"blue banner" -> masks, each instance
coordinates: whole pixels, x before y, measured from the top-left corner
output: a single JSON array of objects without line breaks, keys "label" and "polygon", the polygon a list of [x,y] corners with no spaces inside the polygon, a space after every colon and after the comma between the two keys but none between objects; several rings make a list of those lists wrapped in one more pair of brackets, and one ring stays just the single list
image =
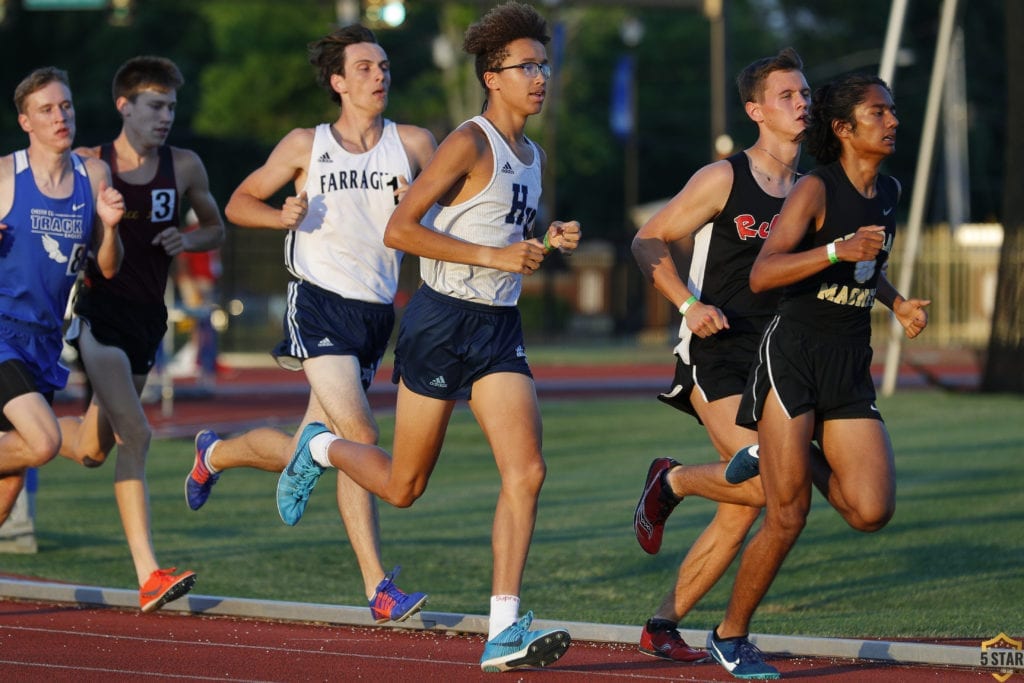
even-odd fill
[{"label": "blue banner", "polygon": [[612,78],[610,109],[610,127],[615,136],[622,140],[633,134],[635,126],[635,115],[633,103],[633,96],[635,65],[635,57],[631,54],[623,54],[616,63]]}]

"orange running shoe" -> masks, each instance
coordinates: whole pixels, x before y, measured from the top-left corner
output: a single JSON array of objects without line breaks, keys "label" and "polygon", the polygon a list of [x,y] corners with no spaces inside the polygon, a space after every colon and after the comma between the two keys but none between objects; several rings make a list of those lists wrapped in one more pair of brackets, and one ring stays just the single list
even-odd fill
[{"label": "orange running shoe", "polygon": [[158,609],[168,602],[178,599],[189,592],[197,579],[197,575],[191,571],[187,571],[175,576],[176,566],[166,569],[158,569],[153,572],[140,590],[140,607],[143,612],[150,612]]}]

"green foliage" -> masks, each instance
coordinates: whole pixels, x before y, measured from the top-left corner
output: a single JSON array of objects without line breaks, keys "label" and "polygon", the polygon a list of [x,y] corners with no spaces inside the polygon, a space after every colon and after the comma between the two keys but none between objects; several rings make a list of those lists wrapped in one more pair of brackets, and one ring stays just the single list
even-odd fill
[{"label": "green foliage", "polygon": [[[852,532],[816,493],[808,525],[754,619],[755,632],[844,636],[986,638],[997,632],[1020,633],[1024,628],[1017,598],[1024,590],[1024,537],[1015,531],[1024,519],[1024,481],[1019,464],[1024,405],[1019,398],[957,395],[921,391],[904,393],[880,403],[897,450],[897,514],[885,530],[869,535]],[[637,625],[650,616],[672,584],[680,559],[715,511],[711,503],[690,497],[669,518],[663,552],[651,558],[638,549],[631,527],[632,513],[650,458],[669,455],[687,463],[705,462],[712,453],[705,433],[693,420],[648,398],[542,402],[548,471],[523,590],[523,605],[543,618]],[[358,570],[338,520],[332,476],[323,477],[299,526],[282,526],[274,507],[275,475],[247,469],[227,471],[201,512],[186,510],[181,483],[193,460],[191,441],[155,441],[149,458],[148,475],[156,551],[162,563],[198,571],[197,593],[353,605],[365,604]],[[456,410],[442,455],[425,495],[408,511],[381,505],[384,563],[402,565],[401,586],[430,592],[430,610],[486,614],[490,579],[490,530],[499,481],[488,447],[468,410]],[[90,471],[60,458],[40,471],[36,526],[39,554],[3,556],[5,572],[68,582],[129,588],[136,583],[111,492],[112,464]],[[731,570],[684,621],[685,628],[711,628],[723,615],[733,574]],[[392,443],[393,417],[381,415],[382,444]],[[281,581],[285,576],[316,576],[316,581]],[[546,357],[540,348],[530,358]]]},{"label": "green foliage", "polygon": [[203,5],[203,13],[209,22],[217,56],[204,70],[201,85],[201,111],[194,122],[197,131],[209,135],[256,140],[264,144],[273,144],[293,127],[314,125],[322,120],[335,118],[337,110],[326,93],[316,85],[315,74],[306,57],[306,45],[327,32],[332,17],[329,6],[321,5],[311,12],[297,12],[294,4],[263,0],[246,3],[246,11],[240,14],[235,4],[211,2]]},{"label": "green foliage", "polygon": [[[197,141],[222,205],[236,185],[289,129],[335,118],[336,107],[318,86],[304,54],[308,43],[332,29],[336,3],[325,0],[148,0],[136,2],[131,26],[111,27],[105,11],[31,12],[12,1],[0,30],[0,90],[10,95],[18,81],[33,68],[50,63],[70,70],[77,114],[79,144],[93,144],[113,138],[121,124],[110,100],[110,82],[117,65],[135,54],[161,54],[176,60],[186,76],[171,144]],[[558,92],[549,92],[545,110],[531,121],[527,133],[545,148],[554,181],[546,180],[544,203],[553,202],[555,218],[581,220],[588,236],[624,246],[632,236],[625,219],[624,148],[608,129],[612,70],[625,49],[619,30],[628,13],[644,23],[644,37],[637,46],[638,162],[638,202],[643,203],[674,195],[695,170],[710,159],[710,30],[702,13],[688,4],[680,10],[625,4],[537,3],[553,27],[563,21],[566,35]],[[891,4],[889,0],[865,0],[853,4],[839,0],[729,0],[727,7],[727,128],[739,147],[751,144],[756,134],[735,95],[734,74],[750,61],[791,45],[802,54],[812,88],[848,69],[877,71]],[[407,20],[399,29],[376,31],[393,64],[394,83],[388,117],[429,128],[440,141],[461,120],[478,112],[483,98],[461,46],[462,31],[487,8],[476,2],[448,0],[428,3],[409,2]],[[1005,40],[1001,3],[974,3],[963,15],[967,79],[971,220],[994,220],[1001,215],[1003,155],[1007,130]],[[909,3],[900,63],[893,83],[901,121],[898,152],[885,164],[909,192],[914,187],[918,149],[939,18],[938,3]],[[0,154],[25,146],[25,139],[11,106],[0,107]],[[457,66],[445,73],[436,66],[431,47],[436,36],[446,35],[458,58]],[[243,251],[225,260],[226,280],[244,284],[253,256]],[[615,323],[631,331],[643,323],[636,306],[618,300],[615,309],[633,314]],[[208,141],[214,138],[252,148],[253,154],[230,153]],[[927,221],[945,218],[942,202],[929,202]],[[620,256],[619,260],[635,276],[635,265]],[[814,166],[806,154],[802,165]],[[909,200],[899,210],[906,216]]]}]

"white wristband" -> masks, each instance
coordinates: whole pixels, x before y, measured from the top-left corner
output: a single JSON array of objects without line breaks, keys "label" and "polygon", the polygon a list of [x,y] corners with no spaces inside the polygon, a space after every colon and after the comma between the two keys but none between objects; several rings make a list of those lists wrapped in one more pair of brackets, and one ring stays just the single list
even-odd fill
[{"label": "white wristband", "polygon": [[691,295],[688,299],[681,304],[679,311],[681,315],[685,316],[687,311],[692,305],[698,301],[697,297],[695,295]]},{"label": "white wristband", "polygon": [[836,250],[836,242],[831,242],[826,246],[828,261],[829,259],[830,264],[837,264],[840,260],[837,255]]}]

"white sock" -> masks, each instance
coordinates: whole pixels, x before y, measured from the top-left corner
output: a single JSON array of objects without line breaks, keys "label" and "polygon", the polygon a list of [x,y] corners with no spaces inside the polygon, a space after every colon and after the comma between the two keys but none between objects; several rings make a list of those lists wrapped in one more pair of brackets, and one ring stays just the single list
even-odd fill
[{"label": "white sock", "polygon": [[210,459],[216,446],[220,444],[220,440],[217,440],[207,449],[203,457],[204,464],[210,473],[215,474],[220,472],[220,470],[212,466]]},{"label": "white sock", "polygon": [[329,446],[339,438],[332,433],[326,432],[314,436],[309,442],[309,447],[312,458],[316,463],[323,467],[328,468],[333,466],[329,459],[328,454]]},{"label": "white sock", "polygon": [[517,621],[520,599],[517,595],[495,595],[490,598],[490,608],[488,641],[492,640],[502,631]]}]

